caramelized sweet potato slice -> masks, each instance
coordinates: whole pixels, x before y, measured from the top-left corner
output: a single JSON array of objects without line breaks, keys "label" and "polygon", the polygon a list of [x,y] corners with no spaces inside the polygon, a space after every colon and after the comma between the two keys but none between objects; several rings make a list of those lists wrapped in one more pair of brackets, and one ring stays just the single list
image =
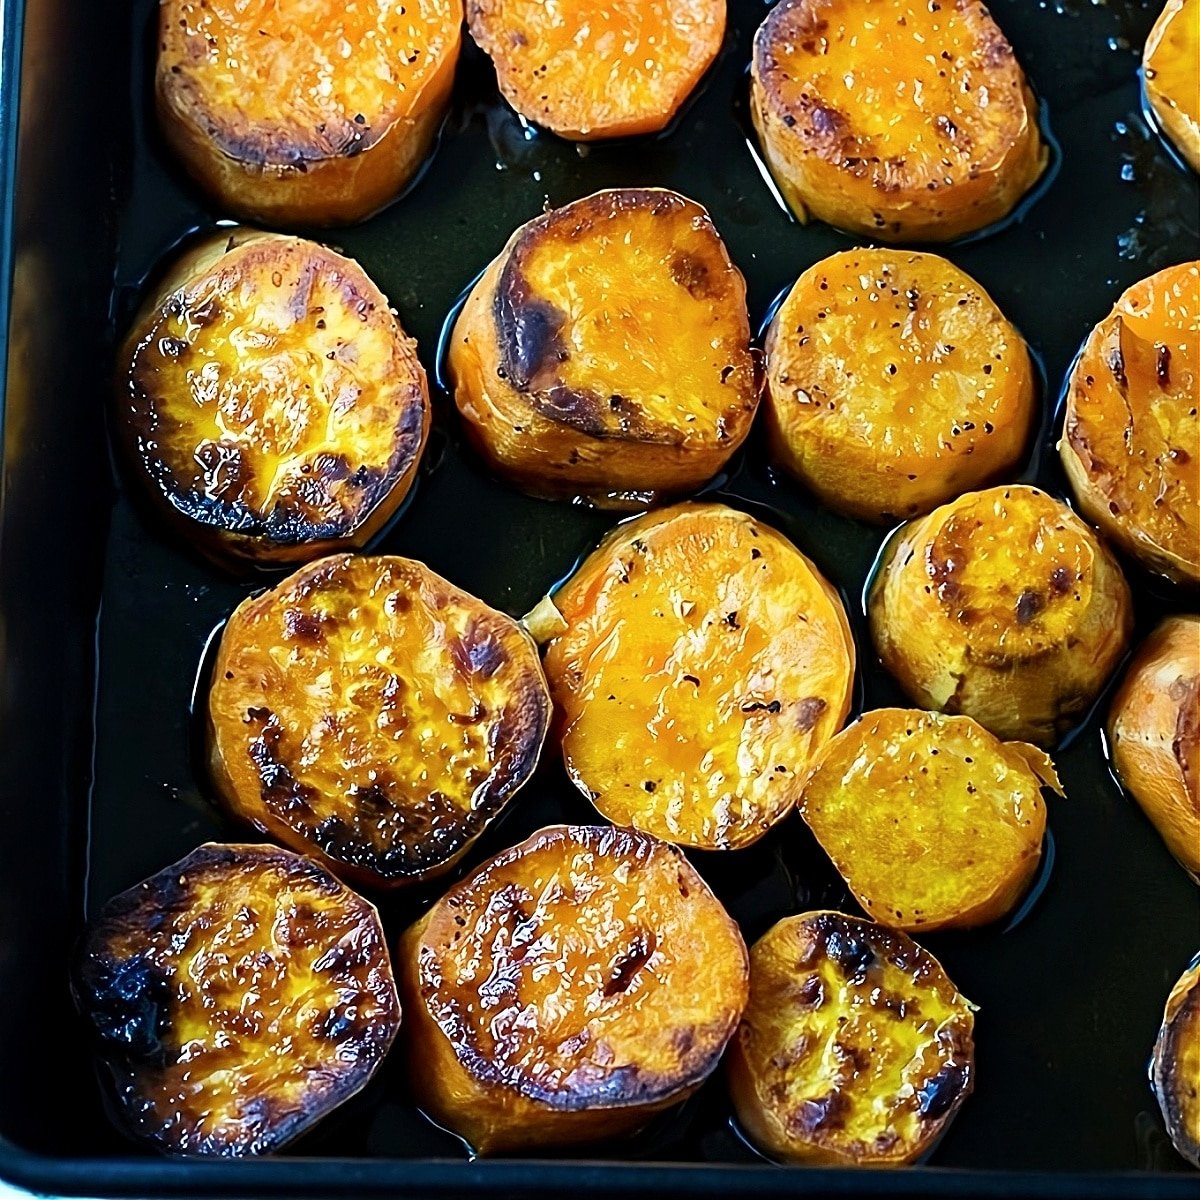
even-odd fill
[{"label": "caramelized sweet potato slice", "polygon": [[1167,0],[1146,41],[1143,54],[1143,74],[1146,97],[1160,126],[1194,171],[1200,172],[1200,71],[1197,66],[1200,61],[1200,0]]},{"label": "caramelized sweet potato slice", "polygon": [[1093,329],[1073,369],[1068,385],[1064,433],[1058,449],[1082,513],[1116,544],[1142,562],[1150,570],[1193,585],[1200,584],[1200,422],[1196,411],[1200,388],[1200,261],[1168,267],[1124,291],[1109,315]]},{"label": "caramelized sweet potato slice", "polygon": [[637,1129],[654,1113],[683,1100],[713,1071],[744,1010],[747,986],[747,954],[739,930],[679,850],[633,830],[555,825],[502,853],[452,888],[400,941],[398,973],[406,1008],[406,1042],[417,1100],[423,1109],[482,1153],[610,1138]]},{"label": "caramelized sweet potato slice", "polygon": [[972,1005],[960,995],[937,961],[903,933],[834,912],[818,911],[787,918],[776,924],[751,950],[749,1005],[728,1053],[729,1077],[736,1115],[744,1131],[761,1150],[780,1161],[853,1166],[891,1166],[912,1162],[932,1147],[974,1086]]},{"label": "caramelized sweet potato slice", "polygon": [[1013,485],[967,494],[904,527],[892,542],[871,589],[869,612],[873,640],[883,663],[920,707],[971,716],[999,738],[1051,745],[1093,701],[1124,654],[1133,628],[1130,589],[1111,554],[1068,507],[1034,487]]},{"label": "caramelized sweet potato slice", "polygon": [[799,811],[868,915],[887,926],[910,931],[982,925],[1006,915],[1021,897],[1038,869],[1047,814],[1040,793],[1043,784],[1062,791],[1050,759],[1033,745],[1001,742],[970,718],[893,708],[870,711],[820,749],[804,784]]},{"label": "caramelized sweet potato slice", "polygon": [[752,517],[717,504],[688,503],[619,525],[552,599],[567,627],[548,643],[544,663],[561,720],[563,754],[572,779],[606,817],[682,845],[730,850],[751,844],[792,809],[810,759],[844,721],[849,709],[855,655],[847,618],[836,592],[790,542]]},{"label": "caramelized sweet potato slice", "polygon": [[429,429],[430,407],[426,378],[412,339],[405,334],[382,294],[356,263],[303,238],[225,231],[184,255],[140,313],[118,357],[116,424],[128,458],[156,504],[201,551],[222,562],[295,562],[339,547],[361,547],[396,510],[413,483]]},{"label": "caramelized sweet potato slice", "polygon": [[1177,1151],[1193,1166],[1200,1167],[1200,956],[1196,957],[1172,989],[1166,1004],[1163,1021],[1155,1043],[1151,1064],[1151,1084],[1161,1109],[1168,1134]]},{"label": "caramelized sweet potato slice", "polygon": [[754,38],[751,113],[768,163],[786,200],[802,221],[812,216],[876,240],[946,241],[983,227],[1007,215],[1044,170],[1049,157],[1038,130],[1035,101],[1007,40],[980,0],[898,0],[883,5],[869,0],[779,0]]},{"label": "caramelized sweet potato slice", "polygon": [[400,1025],[400,1008],[385,939],[374,908],[309,859],[272,846],[207,844],[108,903],[87,930],[73,980],[76,998],[107,1067],[117,1110],[132,1133],[166,1154],[231,1157],[272,1152],[300,1135],[366,1084],[386,1054]]},{"label": "caramelized sweet potato slice", "polygon": [[448,363],[458,407],[474,445],[498,473],[531,494],[645,507],[648,501],[697,488],[720,469],[747,436],[757,403],[759,382],[751,351],[744,283],[703,207],[669,190],[643,189],[603,191],[536,218],[518,229],[472,291],[452,333]]},{"label": "caramelized sweet potato slice", "polygon": [[266,834],[319,859],[345,878],[376,887],[397,887],[438,874],[455,863],[534,771],[549,720],[549,698],[534,644],[517,622],[443,580],[422,564],[404,558],[337,556],[309,565],[271,590],[242,602],[221,635],[208,704],[210,761],[214,782],[230,810]]}]

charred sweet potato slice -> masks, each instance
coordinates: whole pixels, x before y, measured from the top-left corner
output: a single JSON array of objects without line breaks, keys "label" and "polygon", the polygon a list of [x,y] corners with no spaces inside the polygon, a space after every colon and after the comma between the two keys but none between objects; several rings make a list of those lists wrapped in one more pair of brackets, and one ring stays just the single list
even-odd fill
[{"label": "charred sweet potato slice", "polygon": [[517,622],[448,583],[418,562],[402,558],[337,556],[309,565],[273,589],[243,602],[228,621],[217,653],[208,704],[209,750],[213,780],[231,810],[259,830],[326,863],[342,877],[376,887],[401,886],[443,872],[457,860],[534,771],[549,720],[550,703],[535,646]]},{"label": "charred sweet potato slice", "polygon": [[191,174],[219,202],[236,215],[274,226],[347,223],[363,219],[395,197],[427,156],[448,107],[461,40],[462,11],[459,0],[424,0],[402,4],[381,0],[363,0],[350,4],[325,0],[161,0],[155,89],[159,122],[166,139]]},{"label": "charred sweet potato slice", "polygon": [[1109,748],[1115,772],[1146,813],[1179,863],[1200,883],[1200,615],[1191,614],[1166,617],[1138,649],[1113,700],[1108,723]]},{"label": "charred sweet potato slice", "polygon": [[1200,172],[1200,70],[1196,67],[1200,59],[1200,0],[1167,0],[1146,41],[1143,54],[1143,74],[1146,97],[1160,126],[1194,171]]},{"label": "charred sweet potato slice", "polygon": [[812,216],[848,230],[883,241],[946,241],[979,229],[1007,215],[1043,172],[1049,157],[1038,130],[1035,100],[1008,42],[980,0],[898,0],[883,5],[872,0],[781,0],[769,13],[755,36],[751,72],[751,115],[768,163],[786,200],[802,221]]},{"label": "charred sweet potato slice", "polygon": [[297,1137],[366,1084],[391,1046],[400,1024],[400,1009],[387,946],[375,909],[311,860],[272,846],[207,844],[108,903],[87,929],[73,980],[76,999],[107,1066],[117,1110],[132,1133],[166,1154],[231,1157],[272,1152]]},{"label": "charred sweet potato slice", "polygon": [[568,139],[584,141],[657,132],[667,125],[718,54],[726,25],[726,0],[573,0],[565,4],[548,4],[543,0],[466,0],[467,19],[473,38],[493,60],[502,94],[520,115]]},{"label": "charred sweet potato slice", "polygon": [[752,843],[792,809],[812,756],[841,726],[849,709],[855,657],[853,641],[841,600],[808,559],[776,531],[743,513],[715,504],[688,503],[619,525],[552,599],[565,625],[548,643],[543,661],[560,718],[563,756],[572,779],[604,815],[619,825],[631,825],[678,844],[711,849],[735,849]]},{"label": "charred sweet potato slice", "polygon": [[774,456],[829,506],[866,520],[889,521],[916,516],[957,495],[1003,476],[1020,458],[1029,435],[1035,404],[1033,373],[1024,341],[980,285],[939,255],[858,248],[823,259],[801,275],[769,327],[766,412]]},{"label": "charred sweet potato slice", "polygon": [[633,830],[605,827],[548,827],[493,859],[454,887],[402,938],[398,954],[412,1081],[420,1107],[481,1153],[597,1140],[633,1131],[659,1110],[682,1101],[713,1071],[742,1014],[747,992],[747,952],[737,927],[678,849]]},{"label": "charred sweet potato slice", "polygon": [[1171,266],[1130,287],[1118,300],[1111,313],[1092,331],[1070,375],[1060,455],[1081,510],[1105,535],[1151,570],[1179,581],[1200,585],[1200,418],[1196,415],[1200,388],[1200,261]]},{"label": "charred sweet potato slice", "polygon": [[118,357],[116,425],[129,459],[155,501],[202,552],[225,563],[288,562],[312,558],[337,547],[361,546],[392,516],[413,483],[430,424],[427,380],[413,341],[405,334],[382,294],[356,263],[302,238],[240,232],[212,238],[185,256],[138,316]]},{"label": "charred sweet potato slice", "polygon": [[1200,956],[1196,957],[1175,985],[1168,998],[1161,1027],[1155,1043],[1151,1064],[1151,1084],[1161,1109],[1168,1134],[1177,1151],[1193,1166],[1200,1167]]},{"label": "charred sweet potato slice", "polygon": [[835,912],[819,911],[783,919],[751,948],[750,1000],[728,1055],[730,1087],[738,1120],[749,1138],[769,1156],[785,1162],[861,1166],[894,1166],[914,1161],[933,1145],[973,1088],[973,1006],[959,994],[937,960],[903,933]]},{"label": "charred sweet potato slice", "polygon": [[1124,654],[1133,628],[1130,590],[1115,560],[1086,524],[1059,501],[1031,486],[1013,485],[969,493],[904,527],[891,543],[870,592],[869,615],[874,643],[883,663],[920,707],[971,716],[999,738],[1051,745],[1093,701]]},{"label": "charred sweet potato slice", "polygon": [[886,926],[910,931],[975,926],[999,919],[1012,909],[1034,878],[1041,856],[1047,813],[1040,794],[1043,784],[1062,792],[1051,761],[1043,751],[1022,742],[1002,743],[971,718],[895,708],[870,711],[820,749],[804,784],[799,811],[868,915]]},{"label": "charred sweet potato slice", "polygon": [[721,469],[747,435],[758,400],[758,377],[752,353],[744,283],[703,207],[671,191],[649,189],[603,191],[537,218],[518,229],[472,291],[452,333],[448,363],[457,405],[474,445],[498,473],[525,491],[553,498],[582,498],[641,507],[655,498],[693,490]]}]

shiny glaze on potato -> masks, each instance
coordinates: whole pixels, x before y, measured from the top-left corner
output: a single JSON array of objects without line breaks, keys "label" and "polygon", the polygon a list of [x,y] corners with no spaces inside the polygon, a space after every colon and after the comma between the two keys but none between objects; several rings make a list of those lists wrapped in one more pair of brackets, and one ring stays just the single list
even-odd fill
[{"label": "shiny glaze on potato", "polygon": [[982,925],[1006,915],[1025,893],[1040,863],[1047,814],[1040,791],[1044,784],[1062,792],[1052,764],[1045,752],[1023,742],[1001,742],[969,717],[894,708],[869,711],[820,749],[805,782],[798,810],[868,915],[886,926],[911,931]]},{"label": "shiny glaze on potato", "polygon": [[874,643],[884,665],[920,707],[971,716],[1000,738],[1050,745],[1088,708],[1126,651],[1133,623],[1130,590],[1115,560],[1090,529],[1067,506],[1033,487],[1013,485],[970,493],[901,528],[888,547],[869,597],[869,616]]},{"label": "shiny glaze on potato", "polygon": [[812,216],[853,232],[882,241],[946,241],[979,229],[1007,215],[1044,170],[1049,156],[1039,134],[1035,100],[1008,42],[980,0],[781,0],[768,14],[753,41],[751,115],[768,163],[788,204],[802,221]]},{"label": "shiny glaze on potato", "polygon": [[1033,419],[1035,396],[1032,368],[1025,343],[981,286],[947,260],[932,254],[879,249],[857,249],[835,253],[802,273],[766,333],[766,414],[774,456],[828,506],[866,520],[889,521],[915,516],[967,490],[985,485],[1013,468],[1023,452]]},{"label": "shiny glaze on potato", "polygon": [[225,563],[299,561],[341,546],[361,547],[394,513],[413,483],[429,427],[430,407],[426,377],[415,350],[382,294],[356,263],[305,239],[239,231],[210,238],[182,258],[136,320],[117,359],[117,428],[128,458],[158,507],[201,551]]},{"label": "shiny glaze on potato", "polygon": [[106,1064],[118,1113],[133,1134],[166,1154],[229,1157],[268,1153],[297,1137],[366,1084],[386,1054],[400,1025],[400,1009],[386,942],[375,910],[313,861],[273,846],[207,844],[109,902],[86,930],[73,981],[76,1000]]},{"label": "shiny glaze on potato", "polygon": [[683,1100],[714,1070],[747,1001],[747,955],[739,930],[679,850],[635,830],[606,827],[553,826],[502,853],[455,886],[402,938],[398,956],[412,1084],[421,1107],[480,1153],[592,1141],[631,1132],[660,1110]]},{"label": "shiny glaze on potato", "polygon": [[1177,1151],[1193,1166],[1200,1168],[1200,956],[1196,957],[1175,985],[1169,995],[1151,1061],[1151,1085],[1160,1107],[1168,1134]]},{"label": "shiny glaze on potato", "polygon": [[377,887],[398,887],[436,874],[452,866],[533,772],[548,725],[550,704],[535,646],[517,622],[450,584],[420,563],[403,558],[337,556],[309,565],[269,591],[243,601],[226,625],[216,657],[208,705],[211,776],[233,813],[293,848],[314,855],[346,879]]},{"label": "shiny glaze on potato", "polygon": [[1142,70],[1146,97],[1160,126],[1194,171],[1200,172],[1200,68],[1200,0],[1167,0],[1145,43]]},{"label": "shiny glaze on potato", "polygon": [[1068,384],[1064,433],[1058,449],[1082,513],[1110,539],[1152,571],[1197,586],[1200,582],[1200,333],[1200,261],[1165,268],[1123,292],[1110,314],[1092,331],[1072,371]]},{"label": "shiny glaze on potato", "polygon": [[496,472],[526,492],[553,498],[582,498],[628,508],[699,487],[726,463],[748,433],[757,403],[759,380],[751,349],[744,283],[704,208],[676,193],[658,188],[603,191],[536,218],[518,229],[473,289],[452,333],[448,363],[457,405],[473,443]]},{"label": "shiny glaze on potato", "polygon": [[544,665],[559,715],[564,759],[573,781],[607,818],[679,844],[711,849],[734,849],[753,843],[792,809],[811,756],[844,722],[850,703],[856,651],[841,600],[808,559],[780,534],[744,513],[715,504],[687,503],[619,525],[552,598],[564,625],[546,646]]},{"label": "shiny glaze on potato", "polygon": [[932,1146],[973,1088],[973,1008],[958,992],[937,961],[903,933],[835,912],[817,911],[783,919],[751,948],[749,1005],[728,1055],[730,1085],[737,1119],[747,1135],[765,1154],[782,1162],[851,1166],[894,1166],[914,1161]]}]

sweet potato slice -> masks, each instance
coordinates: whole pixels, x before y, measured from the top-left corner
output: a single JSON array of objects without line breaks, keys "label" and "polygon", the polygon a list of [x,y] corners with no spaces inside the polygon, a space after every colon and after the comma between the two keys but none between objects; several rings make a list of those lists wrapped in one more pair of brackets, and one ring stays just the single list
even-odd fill
[{"label": "sweet potato slice", "polygon": [[980,0],[901,0],[883,5],[870,0],[780,0],[758,29],[753,48],[751,114],[769,166],[786,200],[802,221],[812,216],[851,231],[883,241],[946,241],[983,227],[1007,215],[1043,172],[1049,158],[1037,125],[1036,102],[1008,42]]},{"label": "sweet potato slice", "polygon": [[894,1166],[914,1161],[934,1144],[974,1086],[973,1007],[958,992],[937,961],[903,933],[835,912],[818,911],[787,918],[776,924],[750,951],[750,1001],[728,1056],[730,1085],[737,1119],[758,1148],[780,1161],[853,1166]]},{"label": "sweet potato slice", "polygon": [[1146,41],[1143,54],[1143,74],[1146,97],[1161,128],[1194,170],[1200,173],[1200,70],[1196,67],[1200,59],[1200,0],[1167,0]]},{"label": "sweet potato slice", "polygon": [[839,597],[807,558],[777,532],[744,513],[715,504],[687,503],[619,525],[552,599],[567,627],[547,644],[544,663],[561,722],[563,753],[570,777],[604,815],[619,825],[632,825],[680,845],[730,850],[751,844],[792,809],[811,757],[843,723],[849,709],[855,656],[851,632]]},{"label": "sweet potato slice", "polygon": [[1163,1021],[1155,1043],[1151,1064],[1151,1084],[1161,1109],[1168,1134],[1177,1151],[1193,1166],[1200,1167],[1200,956],[1196,957],[1172,989],[1166,1004]]},{"label": "sweet potato slice", "polygon": [[418,562],[402,558],[337,556],[309,565],[269,591],[244,601],[228,621],[217,653],[208,705],[209,751],[213,781],[231,810],[259,830],[326,863],[343,878],[377,887],[397,887],[441,873],[456,862],[534,771],[549,720],[551,706],[534,644],[518,623],[447,582]]},{"label": "sweet potato slice", "polygon": [[1035,407],[1033,375],[1026,344],[980,285],[939,255],[858,248],[834,254],[803,272],[769,327],[766,412],[774,456],[829,506],[866,520],[885,521],[908,518],[1004,475],[1018,462],[1028,438]]},{"label": "sweet potato slice", "polygon": [[1111,761],[1122,782],[1138,802],[1182,866],[1200,883],[1200,615],[1172,615],[1161,622],[1137,651],[1113,700],[1107,724]]},{"label": "sweet potato slice", "polygon": [[969,715],[1000,738],[1050,745],[1089,707],[1124,654],[1133,628],[1130,589],[1112,555],[1069,508],[1036,488],[1014,484],[967,494],[904,527],[891,543],[870,592],[869,615],[874,644],[884,664],[919,707]]},{"label": "sweet potato slice", "polygon": [[576,0],[563,4],[548,4],[543,0],[466,0],[467,19],[472,37],[494,62],[499,86],[506,100],[520,115],[566,138],[583,141],[656,132],[668,124],[718,54],[726,25],[726,0]]},{"label": "sweet potato slice", "polygon": [[1193,585],[1200,583],[1200,428],[1197,406],[1200,390],[1200,261],[1170,266],[1125,290],[1108,316],[1093,329],[1070,375],[1060,456],[1081,510],[1105,535],[1150,570]]},{"label": "sweet potato slice", "polygon": [[474,445],[497,472],[523,490],[552,498],[576,498],[641,507],[661,496],[694,490],[720,469],[747,436],[757,403],[759,382],[751,350],[744,282],[703,207],[669,190],[643,189],[603,191],[534,219],[518,229],[473,289],[453,331],[448,360],[456,402]]},{"label": "sweet potato slice", "polygon": [[1012,909],[1034,878],[1041,856],[1047,813],[1040,794],[1043,784],[1062,791],[1050,760],[1043,751],[1024,743],[1002,743],[971,718],[895,708],[870,711],[820,749],[806,779],[798,809],[867,914],[884,925],[909,931],[977,926],[999,919]]},{"label": "sweet potato slice", "polygon": [[612,1138],[640,1127],[655,1113],[684,1099],[713,1071],[743,1012],[747,989],[747,953],[738,928],[679,850],[635,830],[557,825],[544,829],[487,863],[454,887],[403,937],[398,953],[398,974],[406,1008],[406,1043],[417,1102],[481,1153]]},{"label": "sweet potato slice", "polygon": [[413,176],[428,153],[448,107],[461,40],[462,13],[459,0],[424,0],[403,4],[374,0],[346,4],[328,0],[161,0],[156,83],[157,114],[164,136],[193,177],[233,214],[274,226],[337,224],[361,220],[393,199]]},{"label": "sweet potato slice", "polygon": [[111,1080],[115,1108],[133,1134],[166,1154],[233,1157],[271,1152],[297,1137],[366,1084],[386,1054],[400,1026],[400,1009],[387,946],[375,909],[309,859],[272,846],[205,844],[178,862],[111,900],[87,929],[73,979],[76,1001],[98,1043]]},{"label": "sweet potato slice", "polygon": [[299,561],[342,547],[361,547],[393,515],[414,481],[430,423],[428,386],[413,340],[405,334],[382,294],[357,263],[305,239],[239,231],[205,241],[179,261],[136,319],[117,360],[116,425],[127,457],[155,503],[199,550],[225,564]]}]

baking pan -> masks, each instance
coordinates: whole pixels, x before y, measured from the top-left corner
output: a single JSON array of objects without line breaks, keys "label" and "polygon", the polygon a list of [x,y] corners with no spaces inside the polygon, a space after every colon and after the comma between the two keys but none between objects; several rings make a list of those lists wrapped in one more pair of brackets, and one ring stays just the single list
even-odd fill
[{"label": "baking pan", "polygon": [[[173,1162],[140,1153],[111,1123],[67,988],[67,961],[83,920],[110,896],[206,841],[240,836],[213,808],[193,751],[192,699],[212,632],[246,592],[273,579],[231,580],[173,541],[132,498],[111,460],[106,422],[111,351],[146,283],[176,244],[222,219],[176,171],[150,120],[154,1],[5,0],[0,108],[0,328],[7,329],[0,560],[0,1176],[36,1191],[94,1195],[620,1194],[901,1196],[990,1195],[1195,1196],[1198,1181],[1168,1145],[1146,1081],[1146,1064],[1169,988],[1200,945],[1200,895],[1108,772],[1097,711],[1054,754],[1069,798],[1051,803],[1052,860],[1024,913],[1007,926],[923,939],[978,1004],[978,1087],[927,1166],[890,1173],[773,1168],[731,1126],[721,1075],[638,1136],[587,1156],[469,1162],[460,1144],[421,1117],[395,1064],[285,1156],[247,1163]],[[490,64],[468,44],[460,67],[454,108],[427,171],[402,199],[364,225],[323,236],[364,263],[419,341],[431,378],[438,379],[437,344],[456,299],[520,223],[544,209],[611,185],[669,185],[706,204],[746,278],[755,322],[804,267],[853,240],[823,225],[799,226],[778,205],[751,148],[746,105],[750,37],[767,10],[761,0],[730,0],[730,27],[720,59],[670,130],[660,137],[580,147],[528,131],[498,99]],[[983,283],[1027,338],[1043,372],[1043,427],[1020,476],[1061,495],[1065,486],[1052,451],[1058,391],[1075,350],[1121,289],[1152,270],[1199,254],[1197,180],[1174,160],[1142,118],[1137,56],[1159,0],[994,0],[993,9],[1036,88],[1057,154],[1048,180],[1008,226],[948,248],[949,257]],[[460,441],[445,393],[438,393],[432,441],[414,497],[377,546],[416,557],[496,606],[518,615],[530,608],[615,519],[611,513],[524,498],[491,478]],[[755,436],[712,492],[761,514],[793,538],[843,592],[861,653],[856,711],[900,699],[870,654],[860,596],[885,534],[819,509],[797,486],[773,474]],[[811,906],[854,904],[799,819],[793,816],[750,851],[692,857],[752,940],[779,917]],[[549,753],[533,782],[475,849],[463,870],[549,821],[596,819]],[[1131,570],[1140,633],[1188,598]],[[428,890],[382,905],[392,936],[433,897]]]}]

